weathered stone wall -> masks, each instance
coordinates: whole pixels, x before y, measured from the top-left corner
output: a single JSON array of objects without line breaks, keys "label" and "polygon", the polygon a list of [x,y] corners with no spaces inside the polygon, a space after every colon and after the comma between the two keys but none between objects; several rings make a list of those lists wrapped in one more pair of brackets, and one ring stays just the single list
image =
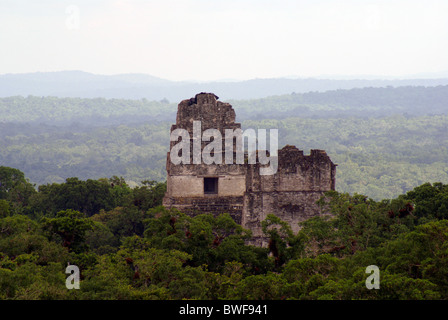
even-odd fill
[{"label": "weathered stone wall", "polygon": [[[173,197],[178,197],[182,198],[189,197],[204,197],[204,177],[216,177],[209,175],[205,176],[173,175],[168,177],[167,190],[167,194]],[[217,176],[218,180],[218,196],[226,197],[231,196],[243,196],[246,191],[246,187],[245,176],[239,175],[231,176],[233,175],[223,175],[221,176]]]},{"label": "weathered stone wall", "polygon": [[[172,131],[178,128],[186,129],[189,132],[192,139],[191,146],[193,142],[193,121],[201,121],[201,127],[202,131],[209,129],[215,129],[219,130],[224,138],[225,133],[225,129],[230,129],[234,130],[242,127],[240,123],[235,123],[235,112],[230,104],[217,101],[218,97],[212,93],[200,93],[193,98],[181,101],[178,105],[176,124],[172,125],[171,130]],[[177,143],[178,142],[171,142],[170,149]],[[205,142],[201,144],[204,146]]]},{"label": "weathered stone wall", "polygon": [[[193,215],[200,213],[212,213],[216,215],[223,213],[229,213],[237,223],[253,232],[252,245],[265,246],[267,242],[262,233],[261,224],[268,214],[274,214],[291,225],[293,231],[296,232],[300,229],[298,223],[314,216],[322,214],[316,202],[326,191],[335,189],[335,179],[336,167],[324,150],[311,150],[310,155],[304,155],[303,151],[293,146],[288,145],[278,151],[278,170],[276,174],[270,175],[260,175],[260,165],[238,164],[185,164],[175,165],[170,162],[170,154],[167,155],[167,191],[163,203],[167,207],[175,207],[184,212]],[[225,134],[225,129],[235,129],[240,128],[240,124],[235,122],[235,112],[230,104],[219,102],[214,94],[206,93],[201,93],[190,99],[184,100],[179,104],[176,124],[172,126],[172,130],[179,128],[187,129],[193,137],[193,121],[201,121],[203,131],[207,129],[219,129],[224,140]],[[204,194],[204,180],[208,177],[218,178],[218,194]],[[170,142],[172,147],[178,142]],[[193,141],[192,137],[191,142],[191,156]],[[201,143],[202,149],[207,143]]]},{"label": "weathered stone wall", "polygon": [[207,194],[202,197],[164,197],[164,206],[170,208],[174,207],[180,211],[188,214],[192,216],[203,213],[211,213],[218,216],[221,213],[228,213],[234,220],[237,224],[242,224],[241,220],[244,202],[244,196],[236,197],[212,195]]},{"label": "weathered stone wall", "polygon": [[322,196],[322,192],[300,191],[290,191],[286,192],[256,192],[246,194],[244,200],[244,206],[241,226],[252,231],[253,235],[252,239],[249,243],[259,246],[266,246],[269,240],[264,237],[262,231],[261,222],[266,218],[268,214],[273,214],[289,224],[295,234],[299,231],[299,223],[307,219],[321,214],[319,209],[315,203]]},{"label": "weathered stone wall", "polygon": [[246,190],[242,221],[242,227],[252,230],[253,234],[252,243],[261,246],[268,244],[262,235],[261,223],[268,214],[274,214],[284,221],[288,222],[295,233],[299,231],[299,223],[311,217],[321,214],[320,209],[316,203],[326,191],[334,190],[335,182],[335,171],[336,167],[325,152],[321,150],[311,150],[311,155],[304,155],[302,151],[293,146],[286,146],[278,151],[278,170],[276,174],[260,176],[259,171],[259,165],[248,166],[246,177]]},{"label": "weathered stone wall", "polygon": [[[171,128],[171,132],[178,128],[186,129],[190,135],[190,164],[184,164],[174,165],[170,160],[170,153],[167,154],[167,192],[162,204],[167,207],[174,207],[186,213],[193,215],[200,213],[229,213],[237,223],[241,223],[241,217],[246,184],[245,177],[245,166],[234,164],[227,165],[223,164],[193,164],[193,145],[194,141],[193,126],[194,121],[201,121],[201,133],[208,129],[218,129],[222,136],[222,157],[223,163],[225,158],[225,129],[237,129],[241,127],[240,123],[235,123],[235,112],[230,104],[217,101],[218,97],[211,93],[200,93],[193,98],[181,101],[178,106],[176,122]],[[208,177],[218,178],[218,194],[204,194],[204,180]],[[209,143],[201,141],[201,150]],[[171,141],[170,149],[179,142]]]}]

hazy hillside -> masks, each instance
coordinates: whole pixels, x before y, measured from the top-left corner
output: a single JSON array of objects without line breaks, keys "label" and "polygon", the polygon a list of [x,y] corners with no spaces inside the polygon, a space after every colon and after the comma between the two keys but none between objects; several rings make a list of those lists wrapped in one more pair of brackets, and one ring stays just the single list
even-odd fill
[{"label": "hazy hillside", "polygon": [[[312,118],[351,117],[378,117],[400,114],[411,116],[446,114],[448,107],[448,85],[446,86],[426,87],[420,86],[365,88],[356,88],[348,90],[334,90],[323,92],[294,93],[257,99],[236,100],[219,98],[220,100],[231,103],[236,112],[237,121],[269,119],[284,119],[292,117]],[[46,123],[54,125],[81,124],[91,126],[99,126],[132,123],[148,123],[164,121],[175,121],[178,103],[193,96],[198,92],[191,91],[176,102],[158,101],[151,101],[145,98],[136,100],[131,99],[81,98],[64,98],[29,96],[25,97],[17,96],[0,98],[0,122],[7,123],[11,122],[16,123]]]},{"label": "hazy hillside", "polygon": [[[336,186],[338,191],[364,194],[376,199],[391,198],[407,191],[425,182],[448,182],[448,147],[447,143],[448,121],[447,116],[448,86],[424,87],[409,87],[365,88],[273,96],[261,99],[241,100],[219,99],[231,103],[243,128],[279,128],[279,145],[292,144],[308,153],[310,149],[324,149],[338,165]],[[85,179],[120,176],[133,185],[143,180],[153,180],[164,181],[166,156],[169,144],[169,129],[175,118],[178,104],[143,99],[135,100],[125,99],[85,98],[27,97],[16,96],[0,98],[0,165],[18,168],[34,183],[41,184],[64,181],[71,176]],[[196,93],[189,92],[183,99],[191,97]]]},{"label": "hazy hillside", "polygon": [[331,90],[369,87],[404,86],[427,86],[448,85],[448,78],[430,79],[419,79],[385,80],[371,79],[367,80],[359,79],[315,79],[311,78],[293,79],[280,78],[270,79],[255,79],[244,81],[187,82],[176,82],[158,78],[150,75],[140,74],[98,75],[79,71],[46,72],[0,75],[0,97],[19,95],[26,96],[30,95],[45,96],[95,98],[99,97],[108,98],[137,99],[145,98],[151,100],[157,100],[167,99],[171,102],[177,102],[198,92],[214,92],[222,99],[250,99],[263,98],[268,96],[315,91],[321,92]]}]

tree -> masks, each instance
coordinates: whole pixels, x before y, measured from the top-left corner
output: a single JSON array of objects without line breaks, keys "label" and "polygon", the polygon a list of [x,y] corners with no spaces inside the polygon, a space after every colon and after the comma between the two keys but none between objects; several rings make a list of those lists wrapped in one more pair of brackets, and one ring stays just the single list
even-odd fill
[{"label": "tree", "polygon": [[20,170],[13,168],[2,166],[0,166],[0,199],[7,199],[10,192],[20,184],[26,182],[24,174]]},{"label": "tree", "polygon": [[262,248],[254,248],[245,244],[245,240],[249,238],[250,232],[244,229],[234,221],[229,214],[222,214],[216,217],[211,214],[201,214],[191,217],[174,209],[169,210],[163,207],[158,207],[149,211],[150,217],[146,221],[144,236],[154,248],[164,249],[179,250],[191,254],[192,258],[189,264],[196,266],[207,265],[208,270],[220,272],[227,262],[236,261],[241,262],[250,269],[265,270],[267,262],[262,258],[266,256],[266,250]]},{"label": "tree", "polygon": [[92,229],[87,231],[85,236],[85,240],[90,249],[97,253],[102,254],[111,252],[115,252],[120,243],[120,238],[114,235],[110,229],[103,223],[99,221],[94,220],[93,224]]},{"label": "tree", "polygon": [[249,300],[280,300],[285,298],[285,288],[287,284],[286,280],[281,275],[273,273],[269,273],[265,275],[252,275],[245,278],[240,281],[237,285],[234,291],[232,299]]},{"label": "tree", "polygon": [[23,172],[17,169],[8,167],[0,166],[0,199],[7,200],[10,202],[10,209],[14,212],[18,213],[22,213],[24,209],[29,203],[30,197],[36,193],[33,185],[26,180]]},{"label": "tree", "polygon": [[175,209],[171,209],[169,210],[161,206],[148,210],[149,218],[145,222],[145,228],[144,235],[150,242],[153,247],[158,248],[162,248],[180,250],[184,251],[186,244],[186,238],[190,237],[191,234],[188,228],[191,218]]},{"label": "tree", "polygon": [[336,231],[331,220],[331,217],[327,216],[317,216],[308,219],[300,223],[301,228],[298,234],[298,236],[302,238],[305,246],[305,254],[308,256],[317,256],[324,253],[332,252],[337,253],[343,247],[338,247]]},{"label": "tree", "polygon": [[113,208],[116,200],[111,192],[111,185],[102,181],[89,179],[85,181],[80,180],[75,177],[66,179],[66,183],[58,184],[56,183],[39,186],[39,199],[36,199],[36,209],[44,212],[49,211],[54,214],[59,211],[69,209],[81,212],[89,216],[99,212],[102,208],[108,210]]},{"label": "tree", "polygon": [[273,256],[276,269],[278,269],[289,259],[300,256],[303,252],[303,241],[300,236],[296,236],[295,237],[289,224],[272,214],[268,214],[266,218],[262,223],[262,230],[265,235],[269,237],[269,242],[268,247],[272,256]]},{"label": "tree", "polygon": [[448,219],[448,185],[438,182],[436,183],[425,183],[417,187],[403,195],[399,198],[405,198],[415,206],[415,215],[421,222],[419,223],[424,223],[433,219]]},{"label": "tree", "polygon": [[63,246],[74,252],[82,252],[85,248],[85,236],[87,231],[92,230],[93,226],[93,221],[85,216],[85,214],[74,210],[69,209],[65,210],[59,211],[54,218],[44,218],[42,226],[51,241],[55,240],[55,236],[60,237]]},{"label": "tree", "polygon": [[111,233],[115,239],[108,239],[114,243],[120,243],[123,238],[135,235],[143,236],[145,224],[144,222],[148,215],[147,213],[137,209],[137,207],[130,205],[131,206],[117,207],[110,211],[100,210],[100,212],[91,217],[93,221],[102,223],[106,229],[103,228],[95,230],[98,232],[102,229],[103,235]]},{"label": "tree", "polygon": [[164,183],[159,182],[152,180],[150,181],[146,180],[142,182],[143,186],[136,187],[132,190],[131,199],[131,203],[141,210],[145,212],[150,209],[162,205],[162,201],[166,191],[166,182]]},{"label": "tree", "polygon": [[[377,202],[364,195],[358,194],[351,195],[334,191],[329,191],[317,202],[322,206],[323,210],[331,212],[332,216],[328,221],[329,225],[321,223],[322,230],[329,234],[330,238],[321,238],[325,242],[332,239],[333,248],[327,248],[326,252],[335,254],[342,256],[349,254],[353,254],[360,250],[364,250],[372,246],[377,246],[383,242],[409,230],[405,223],[406,219],[412,219],[411,216],[397,216],[390,214],[395,211],[400,212],[400,210],[412,210],[400,201],[387,201]],[[306,222],[305,226],[310,226],[310,222]],[[306,232],[307,228],[303,231]]]},{"label": "tree", "polygon": [[0,202],[0,218],[2,218],[8,216],[9,216],[10,212],[10,207],[9,202],[3,199],[1,199]]}]

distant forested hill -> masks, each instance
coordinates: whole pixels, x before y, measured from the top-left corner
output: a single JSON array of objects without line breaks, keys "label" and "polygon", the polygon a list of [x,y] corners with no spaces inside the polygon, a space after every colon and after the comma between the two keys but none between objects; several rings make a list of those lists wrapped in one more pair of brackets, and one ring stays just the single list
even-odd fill
[{"label": "distant forested hill", "polygon": [[[260,99],[240,100],[219,100],[231,103],[236,111],[237,121],[259,119],[284,119],[294,117],[310,118],[353,117],[372,117],[396,115],[406,115],[410,116],[446,114],[448,110],[448,85],[432,87],[415,86],[375,88],[371,87],[346,90],[335,90],[323,92],[294,93],[285,95],[272,96]],[[78,122],[90,125],[111,125],[140,122],[165,121],[174,121],[177,110],[177,105],[180,101],[194,96],[197,92],[191,91],[173,104],[165,100],[159,101],[150,101],[144,98],[138,100],[97,98],[93,99],[81,98],[59,98],[55,97],[15,96],[0,98],[0,123],[15,122],[42,123],[67,125]]]},{"label": "distant forested hill", "polygon": [[99,97],[121,99],[144,99],[160,101],[167,98],[170,102],[177,102],[201,91],[213,92],[223,99],[254,99],[277,95],[296,93],[304,93],[312,91],[322,92],[332,90],[371,87],[429,86],[448,85],[448,78],[422,79],[395,79],[391,80],[373,79],[326,79],[308,78],[290,79],[286,78],[254,79],[242,81],[217,81],[205,82],[183,81],[171,81],[144,74],[99,75],[78,71],[60,71],[17,74],[6,74],[0,75],[0,97],[19,95],[95,98]]},{"label": "distant forested hill", "polygon": [[240,119],[283,119],[291,117],[335,118],[344,117],[381,117],[393,115],[425,115],[446,114],[448,110],[448,86],[425,87],[421,86],[405,86],[407,87],[355,88],[348,90],[333,90],[322,92],[293,93],[288,95],[273,96],[261,99],[241,100],[231,101]]},{"label": "distant forested hill", "polygon": [[[448,102],[448,86],[424,87],[409,87],[366,88],[274,96],[262,99],[244,100],[222,100],[231,103],[243,128],[278,128],[280,137],[279,145],[292,144],[308,153],[310,149],[325,149],[337,165],[337,191],[364,194],[377,199],[392,198],[426,182],[448,182]],[[33,183],[42,184],[54,182],[63,182],[66,178],[95,179],[104,177],[121,176],[132,185],[144,180],[164,181],[166,154],[169,144],[169,129],[174,120],[178,104],[161,101],[98,98],[94,99],[81,98],[29,97],[14,96],[0,99],[0,165],[21,169]],[[189,98],[198,92],[191,92],[182,99]]]},{"label": "distant forested hill", "polygon": [[132,122],[171,121],[175,115],[177,109],[175,105],[165,102],[149,101],[145,99],[137,100],[113,99],[97,98],[93,99],[81,98],[66,98],[29,96],[25,97],[19,96],[0,98],[0,123],[43,123],[55,125],[82,124],[91,126],[114,125]]}]

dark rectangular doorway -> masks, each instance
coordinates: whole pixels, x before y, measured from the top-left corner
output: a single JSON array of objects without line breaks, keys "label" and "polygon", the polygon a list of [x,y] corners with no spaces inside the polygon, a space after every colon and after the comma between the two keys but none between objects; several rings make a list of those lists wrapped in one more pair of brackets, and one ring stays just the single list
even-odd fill
[{"label": "dark rectangular doorway", "polygon": [[204,193],[207,194],[217,194],[218,192],[218,178],[214,177],[207,177],[209,178],[204,178]]}]

